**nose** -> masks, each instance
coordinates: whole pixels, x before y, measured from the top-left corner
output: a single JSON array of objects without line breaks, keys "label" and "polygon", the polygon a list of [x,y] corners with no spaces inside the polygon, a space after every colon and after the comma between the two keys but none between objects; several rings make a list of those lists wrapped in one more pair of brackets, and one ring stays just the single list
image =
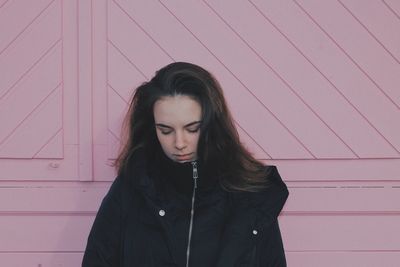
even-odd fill
[{"label": "nose", "polygon": [[186,143],[185,138],[183,133],[179,132],[176,133],[175,141],[175,145],[176,149],[181,150],[182,150],[186,147]]}]

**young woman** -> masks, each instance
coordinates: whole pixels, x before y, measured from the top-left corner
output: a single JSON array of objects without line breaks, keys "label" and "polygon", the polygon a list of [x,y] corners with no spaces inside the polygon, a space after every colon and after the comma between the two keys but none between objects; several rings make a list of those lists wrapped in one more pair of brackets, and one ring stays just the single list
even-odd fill
[{"label": "young woman", "polygon": [[196,267],[271,266],[278,267],[287,266],[277,218],[288,196],[288,191],[275,166],[265,166],[254,158],[241,144],[230,113],[228,109],[219,83],[208,71],[194,64],[178,62],[170,64],[159,70],[153,78],[136,89],[125,123],[127,131],[126,142],[116,162],[118,175],[102,203],[90,232],[82,266],[139,267],[185,266]]}]

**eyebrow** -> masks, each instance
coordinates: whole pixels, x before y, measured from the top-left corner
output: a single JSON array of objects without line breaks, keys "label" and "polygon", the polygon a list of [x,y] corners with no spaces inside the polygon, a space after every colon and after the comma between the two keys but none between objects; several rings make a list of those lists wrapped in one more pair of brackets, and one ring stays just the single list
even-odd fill
[{"label": "eyebrow", "polygon": [[[202,123],[200,122],[202,121],[197,121],[189,123],[183,126],[186,127],[184,128],[188,127],[198,124]],[[167,128],[171,129],[173,128],[169,126],[161,123],[156,123],[155,125],[158,127]]]}]

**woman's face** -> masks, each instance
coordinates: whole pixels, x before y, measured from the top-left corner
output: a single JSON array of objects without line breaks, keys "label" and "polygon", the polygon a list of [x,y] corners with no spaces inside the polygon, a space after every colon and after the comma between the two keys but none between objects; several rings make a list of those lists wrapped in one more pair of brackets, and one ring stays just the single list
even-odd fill
[{"label": "woman's face", "polygon": [[156,101],[153,108],[157,136],[163,150],[167,157],[177,162],[183,162],[192,161],[197,159],[197,150],[200,133],[200,128],[202,112],[200,104],[196,100],[185,95],[178,95],[164,97]]}]

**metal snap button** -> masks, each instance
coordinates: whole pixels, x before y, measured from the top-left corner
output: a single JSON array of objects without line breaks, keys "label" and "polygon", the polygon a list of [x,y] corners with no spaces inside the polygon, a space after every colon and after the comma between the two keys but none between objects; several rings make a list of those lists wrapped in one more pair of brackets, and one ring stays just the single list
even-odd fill
[{"label": "metal snap button", "polygon": [[252,231],[253,235],[257,235],[258,233],[258,231],[256,230],[254,230]]},{"label": "metal snap button", "polygon": [[160,216],[164,216],[165,215],[165,211],[161,209],[160,211],[159,209],[159,214]]}]

